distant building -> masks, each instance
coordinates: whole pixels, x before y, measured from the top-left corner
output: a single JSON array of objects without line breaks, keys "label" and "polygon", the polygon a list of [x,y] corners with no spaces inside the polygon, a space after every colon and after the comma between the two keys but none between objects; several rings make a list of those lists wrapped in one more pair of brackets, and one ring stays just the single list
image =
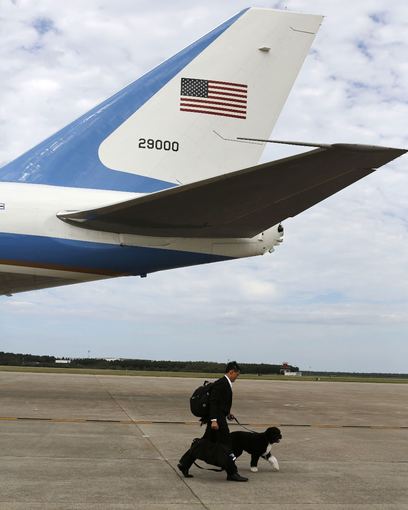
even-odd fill
[{"label": "distant building", "polygon": [[287,362],[283,362],[281,366],[280,373],[281,375],[288,376],[300,376],[303,374],[302,373],[298,371],[297,367],[293,367]]},{"label": "distant building", "polygon": [[298,376],[302,376],[302,372],[298,371],[297,372],[293,372],[289,370],[283,370],[283,372],[282,372],[284,376],[293,376],[297,377]]}]

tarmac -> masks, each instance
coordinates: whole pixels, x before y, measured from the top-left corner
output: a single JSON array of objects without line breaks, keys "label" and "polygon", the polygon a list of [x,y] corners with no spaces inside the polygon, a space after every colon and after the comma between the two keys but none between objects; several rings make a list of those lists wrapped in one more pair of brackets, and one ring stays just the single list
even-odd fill
[{"label": "tarmac", "polygon": [[249,455],[244,453],[238,462],[239,472],[251,479],[246,483],[227,482],[225,474],[191,468],[194,478],[183,479],[175,466],[193,438],[202,435],[203,431],[190,413],[188,405],[189,396],[200,383],[198,379],[180,378],[24,373],[0,371],[0,510],[98,509],[189,510],[199,509],[224,510],[260,509],[265,510],[351,510],[408,509],[408,384],[401,384],[276,381],[238,379],[234,384],[233,412],[241,422],[258,431],[263,431],[269,424],[281,427],[283,440],[271,450],[280,463],[280,472],[273,472],[269,463],[260,460],[258,473],[249,472]]}]

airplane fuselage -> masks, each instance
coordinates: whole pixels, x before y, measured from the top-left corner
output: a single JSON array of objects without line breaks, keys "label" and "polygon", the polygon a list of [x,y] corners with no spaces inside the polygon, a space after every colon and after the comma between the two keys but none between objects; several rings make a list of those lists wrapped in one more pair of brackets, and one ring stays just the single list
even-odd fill
[{"label": "airplane fuselage", "polygon": [[58,211],[81,209],[88,207],[101,207],[105,205],[137,198],[141,194],[121,192],[18,183],[0,183],[0,268],[2,272],[54,277],[82,281],[129,275],[143,275],[160,270],[250,256],[260,255],[270,250],[282,241],[282,234],[276,226],[251,239],[167,238],[105,232],[86,229],[61,221],[57,216]]}]

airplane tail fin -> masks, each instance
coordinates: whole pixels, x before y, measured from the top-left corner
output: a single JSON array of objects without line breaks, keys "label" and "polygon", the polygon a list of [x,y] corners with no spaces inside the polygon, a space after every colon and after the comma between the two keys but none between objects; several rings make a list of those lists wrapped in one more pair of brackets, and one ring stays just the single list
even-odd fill
[{"label": "airplane tail fin", "polygon": [[250,8],[238,14],[187,48],[168,60],[19,158],[0,169],[0,181],[12,181],[74,187],[141,192],[151,192],[252,166],[258,162],[264,147],[262,142],[237,141],[238,137],[268,138],[278,117],[322,20],[321,16],[254,8]]}]

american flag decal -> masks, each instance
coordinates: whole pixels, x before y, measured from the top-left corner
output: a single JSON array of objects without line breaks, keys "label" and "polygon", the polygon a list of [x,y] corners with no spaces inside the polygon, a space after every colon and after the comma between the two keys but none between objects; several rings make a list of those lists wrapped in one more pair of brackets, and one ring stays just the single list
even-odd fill
[{"label": "american flag decal", "polygon": [[247,85],[235,83],[211,80],[185,78],[181,78],[180,111],[198,113],[242,119],[246,119],[247,109]]}]

